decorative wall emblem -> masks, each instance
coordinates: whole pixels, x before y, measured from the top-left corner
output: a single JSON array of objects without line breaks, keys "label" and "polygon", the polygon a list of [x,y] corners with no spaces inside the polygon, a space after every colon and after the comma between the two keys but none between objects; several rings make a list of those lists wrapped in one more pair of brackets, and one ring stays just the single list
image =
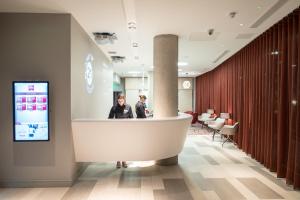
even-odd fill
[{"label": "decorative wall emblem", "polygon": [[182,84],[184,89],[188,89],[192,86],[191,85],[190,81],[184,81],[183,84]]},{"label": "decorative wall emblem", "polygon": [[94,59],[93,57],[90,53],[86,58],[85,63],[85,75],[86,89],[89,94],[91,94],[93,92],[94,86],[94,71],[93,73],[94,61],[93,63]]}]

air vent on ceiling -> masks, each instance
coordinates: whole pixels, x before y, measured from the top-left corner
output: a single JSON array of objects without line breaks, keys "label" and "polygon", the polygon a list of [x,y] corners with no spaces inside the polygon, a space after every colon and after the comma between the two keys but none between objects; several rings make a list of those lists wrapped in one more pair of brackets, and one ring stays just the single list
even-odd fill
[{"label": "air vent on ceiling", "polygon": [[217,39],[217,37],[221,34],[218,32],[213,32],[209,31],[207,32],[194,32],[189,35],[189,40],[192,41],[213,41]]},{"label": "air vent on ceiling", "polygon": [[111,56],[112,61],[116,63],[120,63],[118,62],[123,63],[125,59],[125,57],[124,56]]},{"label": "air vent on ceiling", "polygon": [[117,37],[115,33],[103,32],[95,32],[92,34],[96,37],[94,38],[97,43],[101,45],[111,43],[109,44],[113,44],[116,39],[117,41]]},{"label": "air vent on ceiling", "polygon": [[259,26],[271,16],[285,4],[288,0],[278,0],[272,7],[259,18],[249,27],[252,28],[257,28]]},{"label": "air vent on ceiling", "polygon": [[236,37],[236,39],[251,39],[254,35],[254,33],[241,33],[243,34],[238,34]]},{"label": "air vent on ceiling", "polygon": [[234,18],[236,17],[237,13],[236,11],[233,11],[229,13],[229,17],[233,19]]},{"label": "air vent on ceiling", "polygon": [[108,54],[115,55],[113,54],[117,54],[117,52],[115,51],[108,51]]},{"label": "air vent on ceiling", "polygon": [[226,50],[220,54],[213,62],[214,63],[216,63],[221,59],[228,53],[231,51],[228,50]]}]

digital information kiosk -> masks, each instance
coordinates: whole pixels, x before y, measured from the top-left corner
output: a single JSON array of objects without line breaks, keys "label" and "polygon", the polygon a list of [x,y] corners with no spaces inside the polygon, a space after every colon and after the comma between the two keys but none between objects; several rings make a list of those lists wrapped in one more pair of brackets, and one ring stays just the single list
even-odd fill
[{"label": "digital information kiosk", "polygon": [[14,111],[13,120],[13,127],[14,141],[49,141],[49,83],[46,81],[13,81],[13,113]]}]

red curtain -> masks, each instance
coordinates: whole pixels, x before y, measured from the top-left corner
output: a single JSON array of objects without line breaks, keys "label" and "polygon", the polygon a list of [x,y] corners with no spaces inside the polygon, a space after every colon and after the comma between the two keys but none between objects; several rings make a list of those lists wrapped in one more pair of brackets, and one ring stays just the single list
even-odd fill
[{"label": "red curtain", "polygon": [[213,70],[198,77],[196,81],[196,109],[198,113],[204,112],[209,108],[215,109],[216,113],[225,112],[230,112],[232,120],[240,122],[239,133],[235,136],[235,140],[240,148],[262,163],[272,171],[277,172],[278,177],[285,177],[288,184],[293,184],[295,188],[300,189],[300,74],[299,66],[300,62],[300,9],[297,9],[265,32],[233,56]]}]

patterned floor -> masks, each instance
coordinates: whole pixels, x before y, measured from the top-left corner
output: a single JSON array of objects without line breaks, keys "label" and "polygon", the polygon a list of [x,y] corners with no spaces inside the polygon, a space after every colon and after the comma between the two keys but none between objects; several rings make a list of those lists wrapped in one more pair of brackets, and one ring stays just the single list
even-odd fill
[{"label": "patterned floor", "polygon": [[179,156],[179,165],[175,166],[165,167],[153,165],[153,162],[140,163],[140,162],[130,163],[129,168],[116,170],[114,163],[96,163],[90,164],[75,184],[69,188],[14,188],[0,189],[0,199],[8,199],[29,200],[33,199],[52,200],[60,199],[75,200],[150,200],[196,200],[200,199],[215,200],[230,200],[247,199],[251,200],[266,199],[300,199],[300,191],[295,191],[290,187],[286,185],[282,179],[278,179],[264,167],[243,153],[230,143],[226,144],[222,149],[220,137],[216,137],[214,142],[211,139],[211,135],[198,135],[191,129],[182,153]]}]

